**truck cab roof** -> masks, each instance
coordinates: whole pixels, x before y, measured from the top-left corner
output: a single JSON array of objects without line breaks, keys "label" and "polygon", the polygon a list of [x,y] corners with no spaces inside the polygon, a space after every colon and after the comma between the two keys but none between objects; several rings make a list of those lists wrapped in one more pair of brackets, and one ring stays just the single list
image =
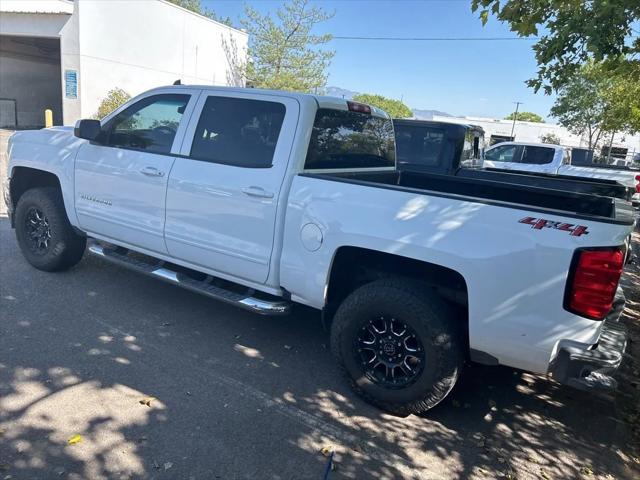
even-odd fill
[{"label": "truck cab roof", "polygon": [[556,149],[563,149],[567,148],[560,145],[544,143],[528,142],[505,141],[505,142],[496,143],[487,149],[492,149],[498,146],[512,145],[521,146],[531,146],[549,148]]},{"label": "truck cab roof", "polygon": [[468,130],[472,130],[484,133],[484,129],[481,126],[472,124],[448,122],[444,121],[413,119],[393,119],[394,124],[403,125],[430,126],[441,128],[451,129],[451,131]]},{"label": "truck cab roof", "polygon": [[[167,92],[173,89],[179,90],[184,93],[185,89],[201,90],[211,92],[244,93],[271,95],[296,99],[301,105],[310,104],[314,104],[318,108],[325,108],[345,111],[349,109],[349,103],[357,104],[362,102],[357,102],[343,98],[313,94],[287,91],[255,88],[218,86],[206,85],[188,85],[181,84],[177,85],[163,86],[144,92],[143,96],[146,96],[157,91]],[[389,114],[380,108],[368,104],[371,110],[371,114],[378,117],[386,118],[390,118]]]}]

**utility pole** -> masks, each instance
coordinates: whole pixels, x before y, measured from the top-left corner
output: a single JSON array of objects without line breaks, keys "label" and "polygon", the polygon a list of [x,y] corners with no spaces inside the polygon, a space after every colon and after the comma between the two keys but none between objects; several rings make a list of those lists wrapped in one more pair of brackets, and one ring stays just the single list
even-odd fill
[{"label": "utility pole", "polygon": [[615,132],[612,132],[609,144],[607,157],[606,162],[608,164],[612,163],[611,162],[611,155],[612,145],[614,138]]},{"label": "utility pole", "polygon": [[512,102],[516,104],[516,107],[514,115],[511,133],[511,135],[510,135],[513,140],[514,137],[514,133],[515,125],[517,118],[519,107],[519,105],[523,104],[523,102],[517,102]]}]

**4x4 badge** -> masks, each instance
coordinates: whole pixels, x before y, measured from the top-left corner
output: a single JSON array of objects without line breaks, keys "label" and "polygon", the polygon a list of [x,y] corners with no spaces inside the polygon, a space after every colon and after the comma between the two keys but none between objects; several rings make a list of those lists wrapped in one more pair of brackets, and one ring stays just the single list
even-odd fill
[{"label": "4x4 badge", "polygon": [[563,231],[569,232],[571,236],[581,236],[589,233],[587,230],[588,226],[576,225],[567,223],[548,220],[546,219],[530,217],[526,217],[519,220],[519,223],[530,225],[533,229],[540,230],[544,228],[551,228]]}]

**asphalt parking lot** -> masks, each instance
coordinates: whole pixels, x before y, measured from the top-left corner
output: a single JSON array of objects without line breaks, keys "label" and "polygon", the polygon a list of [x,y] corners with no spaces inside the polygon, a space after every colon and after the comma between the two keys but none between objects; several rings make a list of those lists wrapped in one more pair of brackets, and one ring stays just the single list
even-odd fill
[{"label": "asphalt parking lot", "polygon": [[[638,478],[637,464],[632,457],[630,431],[612,401],[583,394],[538,377],[503,368],[469,367],[451,397],[426,416],[399,418],[384,413],[356,399],[337,372],[316,312],[301,308],[286,318],[268,318],[254,315],[88,257],[67,273],[49,274],[32,269],[21,256],[6,216],[0,215],[0,479],[105,478],[212,479],[322,479],[328,459],[320,450],[335,450],[335,468],[327,478],[418,478],[433,479],[500,478],[544,479],[593,478]],[[81,435],[79,443],[68,444],[74,435]]]}]

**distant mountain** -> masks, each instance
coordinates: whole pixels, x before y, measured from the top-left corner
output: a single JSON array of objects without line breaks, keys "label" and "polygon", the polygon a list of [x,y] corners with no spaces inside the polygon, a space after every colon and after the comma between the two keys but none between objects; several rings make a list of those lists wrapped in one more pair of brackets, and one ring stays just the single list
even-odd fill
[{"label": "distant mountain", "polygon": [[[350,90],[341,88],[339,87],[331,86],[326,88],[325,95],[348,99],[348,100],[359,94],[360,92]],[[455,116],[448,113],[436,110],[418,109],[413,109],[412,111],[416,119],[424,120],[428,120],[432,119],[434,115],[440,116],[451,117]]]},{"label": "distant mountain", "polygon": [[332,96],[341,98],[350,99],[359,94],[360,92],[353,91],[345,89],[338,87],[332,87],[326,87],[325,94],[328,96]]},{"label": "distant mountain", "polygon": [[412,109],[415,118],[421,120],[431,120],[435,115],[439,116],[450,117],[455,116],[448,113],[436,110]]}]

